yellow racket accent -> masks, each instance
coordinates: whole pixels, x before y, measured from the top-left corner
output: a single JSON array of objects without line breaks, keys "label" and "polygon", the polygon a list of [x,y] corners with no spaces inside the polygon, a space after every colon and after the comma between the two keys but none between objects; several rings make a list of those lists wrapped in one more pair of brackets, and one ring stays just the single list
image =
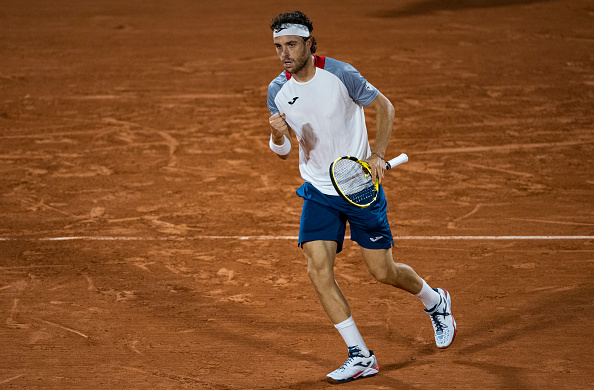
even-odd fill
[{"label": "yellow racket accent", "polygon": [[368,207],[376,200],[379,189],[379,182],[377,179],[374,184],[371,178],[371,167],[365,162],[351,156],[344,156],[336,159],[331,165],[330,170],[331,180],[338,194],[345,200],[356,207],[363,208]]}]

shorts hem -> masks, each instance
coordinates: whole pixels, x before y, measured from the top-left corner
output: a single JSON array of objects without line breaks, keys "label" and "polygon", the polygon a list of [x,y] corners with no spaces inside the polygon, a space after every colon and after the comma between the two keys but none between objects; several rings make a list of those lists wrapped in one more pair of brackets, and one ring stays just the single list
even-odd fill
[{"label": "shorts hem", "polygon": [[316,238],[312,239],[299,239],[298,242],[298,247],[302,248],[303,250],[303,244],[308,242],[319,241],[329,241],[336,242],[337,246],[336,253],[340,253],[342,251],[344,244],[344,242],[336,239]]},{"label": "shorts hem", "polygon": [[363,243],[355,239],[351,238],[351,242],[352,241],[356,243],[362,248],[373,250],[378,249],[390,249],[394,247],[394,243],[392,239],[387,242],[379,243],[378,244],[365,242],[366,243]]}]

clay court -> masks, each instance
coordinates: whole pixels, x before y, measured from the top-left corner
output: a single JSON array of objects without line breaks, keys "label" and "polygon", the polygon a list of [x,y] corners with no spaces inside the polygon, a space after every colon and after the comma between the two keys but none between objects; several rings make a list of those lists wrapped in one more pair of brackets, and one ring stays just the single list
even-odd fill
[{"label": "clay court", "polygon": [[[324,376],[345,362],[346,346],[323,311],[306,274],[306,262],[296,240],[302,201],[294,192],[301,185],[296,154],[284,162],[269,151],[267,84],[283,70],[274,50],[269,22],[277,13],[300,9],[312,18],[319,54],[351,63],[395,105],[397,118],[387,154],[407,153],[410,161],[389,172],[384,182],[397,260],[411,265],[433,286],[449,289],[459,330],[455,343],[445,351],[435,348],[431,324],[419,299],[374,281],[362,262],[358,246],[348,240],[337,260],[337,277],[368,346],[375,351],[381,369],[377,376],[339,386],[351,389],[594,389],[592,323],[594,319],[594,6],[587,0],[509,0],[247,1],[58,1],[4,0],[0,14],[0,389],[330,389]],[[375,115],[367,111],[369,138],[374,139]]]}]

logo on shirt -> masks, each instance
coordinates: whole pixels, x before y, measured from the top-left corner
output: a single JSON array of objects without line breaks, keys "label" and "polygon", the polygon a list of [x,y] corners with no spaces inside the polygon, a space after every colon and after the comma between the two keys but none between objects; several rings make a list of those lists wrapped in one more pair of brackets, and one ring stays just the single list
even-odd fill
[{"label": "logo on shirt", "polygon": [[383,236],[377,236],[379,237],[371,238],[369,239],[373,242],[376,242],[383,238]]},{"label": "logo on shirt", "polygon": [[368,82],[366,82],[365,87],[368,91],[372,91],[376,88],[373,85]]},{"label": "logo on shirt", "polygon": [[288,102],[288,104],[293,105],[295,102],[299,97],[294,97],[293,100]]}]

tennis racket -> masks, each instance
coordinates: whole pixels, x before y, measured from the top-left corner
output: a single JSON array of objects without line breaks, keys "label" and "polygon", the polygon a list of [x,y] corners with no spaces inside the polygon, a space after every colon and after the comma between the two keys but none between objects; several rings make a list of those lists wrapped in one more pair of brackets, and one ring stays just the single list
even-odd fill
[{"label": "tennis racket", "polygon": [[[360,208],[365,208],[372,204],[377,198],[379,187],[379,181],[377,180],[373,183],[371,175],[371,168],[366,162],[362,161],[355,157],[347,156],[343,156],[332,162],[329,169],[331,181],[338,194],[349,203]],[[408,161],[408,156],[403,153],[398,156],[386,162],[386,169],[388,170],[398,165]]]}]

